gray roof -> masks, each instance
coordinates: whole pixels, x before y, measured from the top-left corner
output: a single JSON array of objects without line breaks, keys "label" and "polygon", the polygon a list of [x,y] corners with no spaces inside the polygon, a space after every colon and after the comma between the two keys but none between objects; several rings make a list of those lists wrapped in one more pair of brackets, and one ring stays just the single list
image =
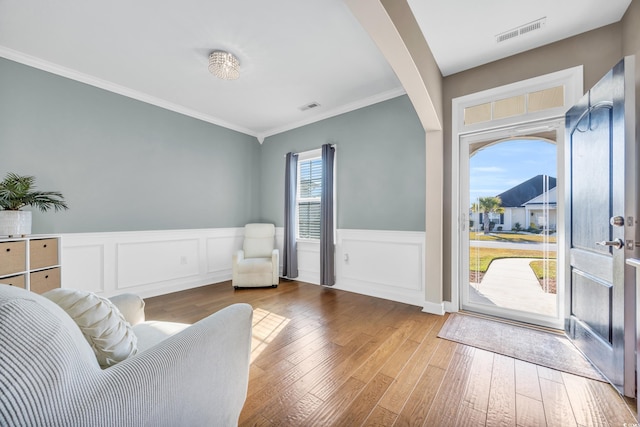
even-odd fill
[{"label": "gray roof", "polygon": [[538,175],[524,182],[513,187],[498,195],[502,201],[502,207],[518,207],[540,195],[545,191],[544,184],[544,178],[547,177],[549,182],[547,191],[556,187],[556,179],[557,178],[543,175]]}]

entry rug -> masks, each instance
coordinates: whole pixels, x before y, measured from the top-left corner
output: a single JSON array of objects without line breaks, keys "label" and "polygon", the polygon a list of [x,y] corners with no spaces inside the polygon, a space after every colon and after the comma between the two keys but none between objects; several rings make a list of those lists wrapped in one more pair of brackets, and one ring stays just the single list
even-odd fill
[{"label": "entry rug", "polygon": [[440,331],[438,337],[507,356],[556,370],[600,381],[606,381],[603,377],[568,339],[563,335],[512,324],[469,315],[452,313],[447,320]]}]

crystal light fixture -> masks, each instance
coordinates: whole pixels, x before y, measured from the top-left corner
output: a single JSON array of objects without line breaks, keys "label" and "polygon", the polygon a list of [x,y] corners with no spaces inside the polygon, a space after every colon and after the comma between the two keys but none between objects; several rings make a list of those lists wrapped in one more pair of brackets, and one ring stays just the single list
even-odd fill
[{"label": "crystal light fixture", "polygon": [[208,68],[210,72],[219,78],[225,80],[233,80],[238,79],[240,74],[239,69],[240,64],[237,58],[232,54],[228,52],[216,50],[209,55],[209,64]]}]

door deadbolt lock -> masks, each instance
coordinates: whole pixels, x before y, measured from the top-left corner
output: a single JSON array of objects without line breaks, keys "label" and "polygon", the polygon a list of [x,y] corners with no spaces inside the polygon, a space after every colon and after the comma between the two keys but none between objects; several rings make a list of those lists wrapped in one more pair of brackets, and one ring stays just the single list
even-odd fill
[{"label": "door deadbolt lock", "polygon": [[620,216],[614,216],[610,218],[610,224],[613,226],[621,227],[624,226],[625,222],[625,221],[624,217]]}]

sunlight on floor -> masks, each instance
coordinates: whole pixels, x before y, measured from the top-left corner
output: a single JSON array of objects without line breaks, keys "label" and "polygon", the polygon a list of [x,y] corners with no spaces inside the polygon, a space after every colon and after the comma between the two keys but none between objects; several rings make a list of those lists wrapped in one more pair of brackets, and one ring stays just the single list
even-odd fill
[{"label": "sunlight on floor", "polygon": [[253,362],[286,326],[291,320],[287,318],[259,308],[254,309],[252,341],[251,360],[251,364]]}]

